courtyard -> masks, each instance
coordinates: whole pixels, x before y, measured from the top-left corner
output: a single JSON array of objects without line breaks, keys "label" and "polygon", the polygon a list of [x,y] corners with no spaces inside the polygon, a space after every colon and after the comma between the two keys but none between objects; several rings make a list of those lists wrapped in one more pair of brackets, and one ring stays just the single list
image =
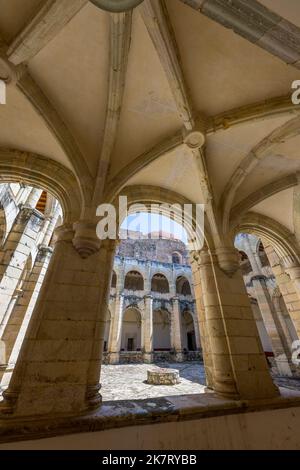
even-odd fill
[{"label": "courtyard", "polygon": [[[174,396],[205,393],[207,391],[204,367],[200,362],[185,362],[183,363],[136,364],[110,365],[103,365],[101,373],[101,394],[104,401],[129,400],[136,400],[169,396]],[[161,368],[169,368],[178,370],[180,375],[180,383],[176,385],[164,386],[151,385],[147,384],[147,370],[163,369]],[[291,390],[300,391],[300,378],[275,377],[274,381],[280,387]]]}]

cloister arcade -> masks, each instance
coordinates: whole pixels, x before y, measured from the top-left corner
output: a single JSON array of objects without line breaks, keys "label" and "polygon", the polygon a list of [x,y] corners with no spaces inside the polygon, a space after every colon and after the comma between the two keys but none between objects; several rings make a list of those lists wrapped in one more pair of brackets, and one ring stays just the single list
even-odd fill
[{"label": "cloister arcade", "polygon": [[[144,362],[198,360],[202,359],[199,323],[192,286],[192,274],[190,265],[186,261],[186,248],[183,242],[176,240],[165,239],[161,237],[155,241],[155,251],[153,247],[153,240],[140,234],[139,238],[122,241],[118,247],[114,261],[109,304],[111,315],[110,327],[106,329],[104,344],[105,357],[103,362],[112,364],[121,363],[137,363]],[[175,247],[181,255],[178,260],[185,263],[174,263],[173,252]],[[186,320],[188,314],[188,327]]]},{"label": "cloister arcade", "polygon": [[[25,429],[40,437],[52,429],[49,423],[77,428],[70,416],[84,424],[84,414],[93,430],[101,412],[101,369],[104,360],[112,364],[135,356],[150,364],[157,355],[173,354],[177,361],[184,360],[187,353],[201,353],[203,359],[208,395],[191,407],[190,420],[196,407],[218,407],[219,416],[242,410],[248,420],[252,410],[272,410],[278,424],[281,410],[293,407],[299,425],[299,396],[275,385],[274,370],[292,378],[299,373],[298,352],[293,345],[300,339],[300,107],[291,100],[292,83],[299,79],[300,55],[299,51],[300,21],[298,6],[289,11],[290,1],[148,0],[127,3],[132,9],[114,12],[90,0],[55,1],[1,1],[0,34],[0,79],[6,90],[6,104],[0,105],[0,313],[2,374],[11,376],[0,403],[0,428],[5,440],[10,432],[18,438]],[[128,214],[149,211],[152,205],[165,216],[173,206],[173,219],[180,224],[185,206],[203,207],[203,226],[199,227],[196,211],[191,212],[185,225],[189,246],[190,275],[184,267],[188,260],[174,247],[167,262],[148,262],[119,256],[116,237],[100,239],[97,228],[110,210],[116,217],[115,235]],[[177,431],[183,414],[173,405],[178,422],[172,424]],[[119,421],[110,416],[112,429]],[[247,431],[239,424],[243,437]]]}]

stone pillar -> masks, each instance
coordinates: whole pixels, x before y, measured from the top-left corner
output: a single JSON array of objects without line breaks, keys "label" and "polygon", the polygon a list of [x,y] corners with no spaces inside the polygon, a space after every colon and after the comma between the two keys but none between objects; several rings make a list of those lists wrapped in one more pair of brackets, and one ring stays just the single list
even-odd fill
[{"label": "stone pillar", "polygon": [[277,284],[286,306],[299,339],[300,337],[300,296],[296,290],[296,286],[292,278],[297,275],[297,269],[292,268],[297,268],[297,264],[290,259],[280,259],[272,246],[264,243],[264,248],[277,283]]},{"label": "stone pillar", "polygon": [[182,322],[180,306],[180,302],[178,297],[173,297],[172,302],[173,308],[171,320],[171,329],[172,347],[175,352],[175,360],[178,362],[184,362],[184,355],[182,345]]},{"label": "stone pillar", "polygon": [[[283,258],[282,263],[283,267],[290,278],[292,282],[299,301],[300,301],[300,267],[299,263],[295,260],[291,258]],[[291,315],[298,337],[300,338],[300,317],[295,315]]]},{"label": "stone pillar", "polygon": [[9,317],[9,319],[3,332],[1,338],[4,342],[6,347],[6,361],[8,365],[5,372],[5,375],[2,381],[2,385],[7,386],[13,369],[20,351],[31,316],[39,294],[51,257],[53,250],[52,248],[44,246],[40,246],[32,269],[24,283],[21,295],[18,296],[18,299]]},{"label": "stone pillar", "polygon": [[203,299],[203,291],[201,283],[201,278],[200,269],[201,265],[200,261],[200,253],[194,251],[191,255],[191,264],[193,275],[193,281],[195,296],[197,314],[198,318],[198,322],[200,333],[201,345],[206,378],[207,387],[210,389],[213,389],[213,369],[212,358],[211,343],[207,328],[206,317],[205,309]]},{"label": "stone pillar", "polygon": [[196,314],[194,314],[193,317],[195,333],[195,338],[197,352],[201,350],[201,346],[200,331],[198,317],[197,319]]},{"label": "stone pillar", "polygon": [[116,295],[115,306],[115,310],[112,316],[111,323],[111,329],[110,340],[108,349],[109,353],[109,364],[118,364],[120,360],[120,355],[122,332],[122,326],[124,310],[124,295],[118,292]]},{"label": "stone pillar", "polygon": [[[282,331],[282,335],[281,337],[282,341],[285,345],[285,350],[289,352],[290,353],[292,352],[292,348],[293,338],[289,329],[280,304],[280,298],[284,299],[283,298],[278,287],[277,286],[277,290],[274,291],[273,298],[273,303],[277,318],[280,325]],[[290,317],[287,311],[287,315],[290,319]],[[288,356],[289,358],[289,353]]]},{"label": "stone pillar", "polygon": [[277,387],[273,384],[268,367],[249,300],[239,266],[237,250],[225,247],[217,249],[215,253],[211,253],[207,250],[203,250],[200,255],[200,271],[206,320],[206,325],[211,347],[212,371],[212,382],[214,390],[222,396],[235,399],[260,399],[273,398],[279,394]]},{"label": "stone pillar", "polygon": [[42,227],[43,221],[43,216],[33,209],[28,207],[23,207],[20,211],[16,219],[12,229],[7,238],[3,249],[3,253],[0,265],[0,323],[6,322],[8,318],[6,314],[9,304],[21,278],[24,269],[28,258],[35,245],[38,235]]},{"label": "stone pillar", "polygon": [[42,190],[37,188],[33,188],[30,192],[25,203],[25,205],[26,207],[35,208],[40,198],[43,191]]},{"label": "stone pillar", "polygon": [[257,300],[260,310],[272,347],[277,368],[280,375],[292,376],[292,372],[290,367],[288,358],[289,352],[284,350],[285,348],[278,331],[279,325],[275,318],[275,313],[274,308],[266,282],[265,276],[257,274],[258,275],[253,276],[251,280],[254,288]]},{"label": "stone pillar", "polygon": [[145,305],[143,323],[143,329],[142,327],[143,335],[144,357],[144,363],[153,363],[153,298],[150,294],[144,297]]},{"label": "stone pillar", "polygon": [[63,415],[67,416],[76,415],[99,406],[101,401],[99,381],[103,350],[106,314],[108,306],[111,273],[114,256],[114,248],[109,240],[100,242],[96,237],[95,225],[80,221],[80,224],[64,225],[58,229],[58,238],[40,294],[31,318],[9,387],[4,393],[5,400],[0,406],[0,412],[20,417],[31,416]]}]

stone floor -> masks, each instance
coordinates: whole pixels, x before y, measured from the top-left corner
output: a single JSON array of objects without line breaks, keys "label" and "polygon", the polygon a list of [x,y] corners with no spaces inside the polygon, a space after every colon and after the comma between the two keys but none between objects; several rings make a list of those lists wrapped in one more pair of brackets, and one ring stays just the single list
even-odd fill
[{"label": "stone floor", "polygon": [[[187,362],[183,363],[174,363],[146,364],[103,365],[101,373],[101,393],[104,401],[131,400],[140,400],[144,399],[188,395],[199,394],[203,394],[206,390],[205,386],[206,382],[203,364],[196,362]],[[179,370],[181,380],[179,384],[170,386],[147,385],[147,369],[160,369],[162,368],[170,368]],[[300,378],[274,377],[272,378],[280,388],[289,391],[300,391]],[[0,402],[2,399],[2,390],[0,385]]]},{"label": "stone floor", "polygon": [[[107,365],[102,366],[101,377],[101,385],[102,383],[101,393],[104,401],[112,400],[143,399],[168,396],[192,394],[199,394],[205,392],[205,374],[203,365],[195,362],[171,364],[173,363],[149,364]],[[181,379],[180,384],[168,386],[147,385],[147,369],[159,369],[161,368],[170,368],[179,370]]]}]

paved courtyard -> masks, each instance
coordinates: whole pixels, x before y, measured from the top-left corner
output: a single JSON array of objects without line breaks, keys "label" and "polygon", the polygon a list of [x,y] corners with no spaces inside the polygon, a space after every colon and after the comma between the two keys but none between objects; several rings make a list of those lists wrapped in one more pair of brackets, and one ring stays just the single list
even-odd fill
[{"label": "paved courtyard", "polygon": [[[101,373],[101,393],[104,401],[129,400],[136,400],[159,397],[186,395],[205,393],[206,389],[205,386],[206,382],[203,364],[196,362],[187,362],[185,363],[139,364],[109,365],[103,365]],[[147,369],[158,370],[162,368],[170,368],[179,370],[181,380],[179,384],[171,386],[165,386],[147,385]],[[300,378],[274,377],[272,378],[280,388],[284,388],[291,391],[300,391]],[[0,403],[2,399],[2,390],[0,385]]]},{"label": "paved courtyard", "polygon": [[[102,387],[101,392],[104,401],[113,400],[142,399],[175,395],[196,394],[205,393],[205,374],[203,365],[199,363],[193,363],[155,364],[106,365],[102,365],[101,380]],[[162,368],[170,368],[180,370],[181,384],[170,386],[165,386],[147,385],[147,369],[160,369]]]}]

